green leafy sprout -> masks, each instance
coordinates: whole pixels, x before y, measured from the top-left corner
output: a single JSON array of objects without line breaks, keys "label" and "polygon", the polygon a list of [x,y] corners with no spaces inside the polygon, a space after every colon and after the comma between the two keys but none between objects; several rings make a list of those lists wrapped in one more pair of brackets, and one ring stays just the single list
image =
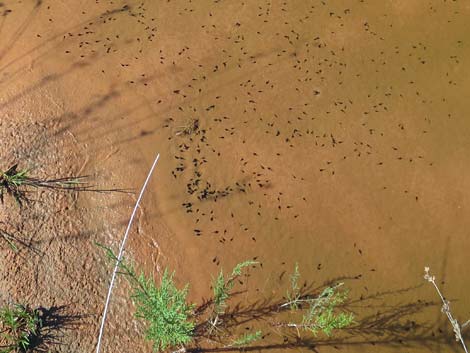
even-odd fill
[{"label": "green leafy sprout", "polygon": [[0,353],[20,352],[24,352],[31,348],[32,341],[34,337],[38,336],[42,323],[40,311],[21,304],[13,304],[0,308]]},{"label": "green leafy sprout", "polygon": [[244,347],[249,345],[259,340],[262,336],[262,331],[257,331],[253,333],[246,333],[240,337],[234,340],[230,346],[233,347]]},{"label": "green leafy sprout", "polygon": [[325,288],[319,297],[308,301],[308,309],[307,313],[303,315],[302,323],[302,327],[316,335],[320,330],[328,336],[330,336],[333,330],[348,327],[354,320],[354,315],[351,313],[340,312],[336,314],[335,311],[336,307],[341,304],[348,298],[348,291],[337,291],[337,288],[344,284],[340,283],[332,287]]},{"label": "green leafy sprout", "polygon": [[[188,344],[192,340],[195,324],[191,319],[193,315],[194,304],[187,304],[187,297],[189,286],[187,285],[182,289],[178,289],[174,282],[174,274],[165,269],[165,270],[158,284],[151,278],[147,278],[144,273],[137,274],[133,266],[123,261],[119,262],[120,270],[120,274],[125,275],[128,279],[132,287],[132,293],[131,297],[136,305],[136,310],[135,314],[136,318],[143,319],[147,324],[146,335],[146,339],[152,342],[154,351],[162,351],[170,347]],[[102,245],[96,244],[104,249],[110,259],[117,261],[116,255],[108,248]]]},{"label": "green leafy sprout", "polygon": [[[262,331],[248,332],[239,337],[234,338],[226,326],[224,329],[225,311],[237,279],[242,275],[244,269],[257,264],[257,262],[249,260],[236,265],[229,275],[225,275],[222,269],[213,280],[213,298],[206,304],[198,308],[187,301],[188,285],[180,289],[175,285],[173,273],[166,268],[157,283],[152,277],[146,277],[144,273],[137,274],[133,266],[122,259],[119,263],[119,274],[124,275],[130,282],[132,289],[132,298],[136,307],[135,317],[144,320],[147,324],[146,339],[152,341],[154,350],[159,352],[170,348],[181,347],[177,352],[185,352],[187,345],[193,343],[202,338],[221,343],[232,336],[232,340],[223,347],[236,347],[241,349],[262,338]],[[301,276],[297,263],[290,278],[290,288],[287,292],[288,301],[280,305],[278,313],[288,310],[297,319],[282,322],[275,325],[289,329],[295,328],[300,337],[300,331],[306,331],[316,336],[320,332],[330,336],[334,330],[344,328],[352,324],[354,320],[354,314],[343,311],[338,307],[348,299],[348,291],[339,289],[344,283],[326,287],[318,296],[306,295],[302,293],[299,281]],[[119,261],[112,250],[102,245],[96,244],[104,249],[111,260]],[[205,307],[209,308],[208,316],[204,316]]]},{"label": "green leafy sprout", "polygon": [[4,196],[5,192],[10,195],[21,205],[23,200],[26,200],[26,196],[25,191],[21,190],[21,187],[26,183],[28,176],[28,169],[19,170],[17,169],[18,165],[14,165],[5,172],[0,172],[0,200],[3,204],[4,200]]},{"label": "green leafy sprout", "polygon": [[175,285],[173,279],[173,274],[165,270],[158,286],[152,279],[147,279],[144,274],[140,274],[135,280],[136,284],[133,289],[132,299],[134,300],[136,307],[136,311],[135,316],[144,320],[148,323],[148,328],[146,334],[146,338],[153,342],[153,347],[155,351],[162,351],[169,347],[186,344],[191,340],[195,324],[189,320],[195,305],[187,304],[186,298],[188,293],[188,284],[180,291]]},{"label": "green leafy sprout", "polygon": [[58,190],[81,191],[108,192],[123,192],[128,193],[128,191],[121,189],[96,189],[84,181],[88,176],[76,176],[51,179],[42,179],[30,176],[30,170],[26,169],[18,169],[18,164],[15,164],[6,171],[0,171],[0,202],[3,203],[5,194],[12,196],[21,207],[28,200],[27,194],[30,189],[44,188]]},{"label": "green leafy sprout", "polygon": [[19,251],[18,250],[15,237],[6,231],[0,229],[0,236],[7,244],[10,248],[12,250],[15,252]]},{"label": "green leafy sprout", "polygon": [[328,336],[332,334],[333,330],[345,328],[354,322],[354,314],[343,312],[337,310],[338,306],[346,301],[348,297],[348,290],[337,290],[345,283],[339,283],[332,286],[326,287],[318,297],[302,297],[298,283],[300,276],[298,264],[296,264],[293,273],[290,277],[291,283],[291,288],[287,293],[288,302],[281,305],[281,308],[288,307],[291,311],[303,313],[302,319],[300,323],[291,322],[284,325],[298,330],[305,330],[310,332],[316,336],[318,332],[322,332]]},{"label": "green leafy sprout", "polygon": [[286,296],[290,304],[291,305],[289,305],[291,309],[297,309],[299,304],[299,301],[301,297],[299,284],[298,284],[300,277],[299,266],[297,262],[295,265],[293,274],[290,277],[290,281],[291,289],[287,291],[287,295]]},{"label": "green leafy sprout", "polygon": [[212,285],[214,298],[213,300],[214,304],[214,312],[215,316],[213,322],[215,325],[217,322],[218,316],[224,313],[227,305],[227,301],[235,284],[235,280],[242,275],[242,271],[246,268],[257,264],[257,262],[250,260],[242,262],[236,265],[228,278],[225,278],[222,268],[217,277],[213,281]]}]

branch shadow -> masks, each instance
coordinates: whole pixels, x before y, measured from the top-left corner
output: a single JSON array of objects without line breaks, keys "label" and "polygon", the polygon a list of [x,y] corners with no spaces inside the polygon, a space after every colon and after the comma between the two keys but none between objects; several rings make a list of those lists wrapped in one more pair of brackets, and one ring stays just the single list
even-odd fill
[{"label": "branch shadow", "polygon": [[[89,18],[56,34],[42,42],[20,55],[6,63],[0,67],[0,73],[2,73],[9,67],[17,63],[25,58],[31,57],[32,54],[39,51],[50,43],[58,41],[58,43],[42,53],[34,57],[34,62],[35,62],[44,57],[59,46],[63,44],[63,42],[58,40],[63,39],[64,36],[76,29],[80,28],[84,25],[99,21],[98,24],[100,24],[113,15],[125,12],[130,9],[130,5],[125,5],[122,7],[104,12],[99,15]],[[7,75],[3,75],[0,84],[4,84],[25,70],[28,67],[25,65]],[[6,16],[4,12],[3,16]]]},{"label": "branch shadow", "polygon": [[[25,248],[34,253],[39,254],[40,252],[35,248],[30,239],[27,239],[22,233],[19,228],[12,225],[8,223],[0,221],[0,240],[3,240],[8,246],[16,255],[20,255],[20,248]],[[0,249],[4,250],[3,247]]]},{"label": "branch shadow", "polygon": [[[127,116],[141,109],[145,106],[150,107],[150,102],[156,101],[159,97],[152,97],[147,99],[145,105],[139,103],[122,113],[103,119],[100,124],[95,124],[86,131],[80,131],[81,134],[89,136],[98,127],[108,125],[114,127],[105,133],[110,134],[116,131],[123,130],[129,131],[131,128],[141,123],[147,122],[153,118],[167,115],[170,112],[198,101],[202,98],[210,96],[225,87],[237,84],[246,79],[260,74],[259,70],[255,69],[249,69],[242,74],[238,74],[233,78],[223,81],[223,84],[214,85],[202,93],[197,93],[197,90],[193,93],[188,92],[179,107],[172,103],[162,107],[155,112],[152,108],[152,113],[137,120],[131,120],[131,122],[119,123],[117,118],[121,116]],[[114,141],[108,144],[99,146],[102,149],[106,150],[120,145],[124,145],[139,139],[153,135],[164,127],[169,127],[167,121],[164,121],[157,126],[150,129],[140,131],[129,137],[125,138],[120,141]],[[218,73],[211,73],[207,80],[213,79],[217,81],[223,73],[230,75],[234,73],[239,67],[235,65],[226,69]],[[194,79],[191,79],[174,87],[179,89],[175,91],[183,91],[194,84]],[[255,58],[268,58],[272,56],[280,49],[276,48],[269,51],[257,54]],[[292,59],[288,56],[277,60],[276,64],[282,63],[286,60]],[[151,82],[154,78],[139,79],[143,82],[147,83]],[[102,141],[105,135],[93,137],[93,139]],[[163,75],[159,74],[159,80],[167,75],[174,74],[174,72]],[[200,111],[197,115],[202,115]],[[250,58],[245,61],[253,60]],[[69,125],[67,129],[72,128]],[[194,113],[189,114],[194,115]]]},{"label": "branch shadow", "polygon": [[[224,344],[222,339],[207,335],[210,324],[206,321],[195,327],[196,337],[195,346],[186,350],[193,353],[214,352],[226,352],[303,349],[318,352],[318,347],[329,346],[334,348],[353,346],[384,346],[394,348],[414,348],[425,347],[432,349],[445,345],[457,350],[458,346],[450,329],[441,329],[439,323],[421,318],[427,309],[441,306],[440,302],[405,299],[412,297],[420,285],[393,290],[376,292],[358,299],[350,300],[339,306],[343,311],[354,313],[358,320],[351,326],[337,331],[334,337],[323,338],[314,336],[309,332],[302,333],[295,330],[281,329],[284,325],[277,321],[278,318],[285,319],[289,311],[289,307],[281,307],[287,300],[283,298],[268,298],[246,305],[239,303],[232,307],[220,317],[222,323],[218,335],[220,337],[228,337],[235,331],[246,328],[248,324],[273,328],[272,332],[266,334],[261,338],[267,343],[241,347]],[[343,280],[360,278],[357,276],[336,278],[318,287],[311,285],[305,286],[302,292],[302,298],[318,297],[321,289]],[[374,304],[375,301],[382,300],[389,295],[396,299],[402,299],[399,304],[391,305]],[[211,300],[205,300],[201,306],[197,308],[196,313],[201,316],[211,305]]]},{"label": "branch shadow", "polygon": [[[70,67],[62,72],[58,73],[52,73],[45,76],[22,91],[16,94],[1,104],[0,105],[0,109],[3,109],[8,106],[24,98],[48,84],[55,82],[68,75],[78,69],[82,69],[91,65],[90,62],[84,61],[78,61],[69,66]],[[95,59],[93,56],[91,59]]]},{"label": "branch shadow", "polygon": [[[42,0],[35,0],[34,6],[28,14],[26,18],[12,35],[10,40],[4,48],[0,52],[0,60],[13,48],[15,44],[24,33],[37,14],[42,4]],[[4,19],[6,18],[6,14],[4,11]]]}]

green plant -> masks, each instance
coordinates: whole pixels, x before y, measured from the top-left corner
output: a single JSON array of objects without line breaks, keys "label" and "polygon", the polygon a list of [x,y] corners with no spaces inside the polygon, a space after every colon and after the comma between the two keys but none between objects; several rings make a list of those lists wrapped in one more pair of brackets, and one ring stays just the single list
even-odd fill
[{"label": "green plant", "polygon": [[297,263],[294,272],[291,276],[291,290],[287,293],[288,302],[281,305],[281,308],[289,307],[292,312],[303,312],[301,322],[290,322],[286,324],[280,324],[283,326],[297,329],[298,333],[302,330],[308,331],[315,335],[320,331],[330,336],[333,330],[344,328],[352,324],[354,320],[354,316],[352,313],[338,312],[336,308],[348,298],[348,290],[339,291],[338,288],[344,284],[339,282],[337,285],[326,287],[318,297],[302,297],[299,289],[298,282],[300,275]]},{"label": "green plant", "polygon": [[155,351],[161,351],[168,348],[181,347],[175,352],[186,352],[187,345],[194,344],[199,345],[201,341],[208,341],[224,347],[236,347],[241,349],[262,338],[262,331],[248,332],[239,337],[235,337],[233,331],[242,322],[260,319],[264,321],[269,316],[284,315],[287,309],[297,319],[275,325],[288,329],[295,328],[300,336],[301,330],[317,335],[319,331],[331,336],[333,330],[347,327],[354,321],[353,314],[339,310],[339,305],[345,302],[349,292],[337,290],[343,283],[325,288],[319,296],[312,296],[303,294],[299,285],[300,275],[299,267],[297,263],[290,278],[290,289],[287,293],[288,301],[282,304],[270,305],[259,310],[252,309],[243,311],[237,305],[233,312],[226,312],[228,300],[234,295],[233,290],[238,279],[242,274],[244,269],[258,263],[252,260],[238,263],[227,277],[222,269],[212,282],[213,297],[197,308],[187,302],[188,284],[182,289],[177,289],[172,274],[166,269],[158,283],[142,274],[137,275],[132,265],[118,259],[110,249],[98,244],[106,250],[109,258],[116,262],[121,274],[126,276],[132,287],[132,298],[136,305],[136,317],[144,320],[148,325],[146,338],[152,341]]},{"label": "green plant", "polygon": [[16,252],[18,251],[18,248],[16,244],[16,240],[14,236],[7,232],[1,229],[0,230],[0,236],[8,245],[11,249],[12,250]]},{"label": "green plant", "polygon": [[257,264],[258,263],[254,261],[249,260],[244,262],[237,264],[228,278],[225,278],[222,268],[220,271],[218,276],[214,279],[212,284],[213,290],[213,310],[208,322],[210,323],[211,327],[208,334],[211,334],[213,329],[217,327],[220,322],[219,318],[225,311],[227,305],[227,301],[235,284],[235,280],[241,275],[244,268]]},{"label": "green plant", "polygon": [[25,191],[21,190],[21,188],[25,183],[27,178],[28,170],[24,169],[19,171],[17,169],[18,165],[14,165],[5,172],[0,172],[0,200],[3,204],[4,200],[4,194],[5,192],[14,197],[16,201],[20,204],[26,199]]},{"label": "green plant", "polygon": [[[132,289],[132,298],[136,306],[136,317],[144,320],[147,324],[146,338],[153,342],[154,351],[160,351],[177,346],[183,346],[179,351],[185,352],[184,346],[196,339],[210,336],[213,328],[219,323],[219,315],[224,313],[227,301],[232,294],[236,279],[241,276],[244,268],[257,264],[253,261],[247,261],[237,264],[227,278],[222,270],[213,282],[214,297],[209,301],[209,305],[204,307],[202,311],[195,310],[195,305],[187,302],[187,297],[189,286],[187,285],[182,289],[178,289],[173,281],[174,274],[165,269],[158,284],[151,278],[146,277],[143,273],[137,274],[133,266],[124,260],[120,261],[110,248],[97,243],[95,244],[105,250],[108,258],[118,263],[119,269],[119,274],[124,275],[130,282]],[[230,346],[241,346],[250,344],[261,336],[261,332],[247,333],[239,338],[234,340]],[[203,313],[207,308],[211,308],[210,320],[205,320]]]},{"label": "green plant", "polygon": [[134,285],[132,297],[136,306],[136,317],[145,320],[148,324],[148,328],[146,334],[146,338],[153,342],[153,346],[156,351],[160,351],[172,346],[185,345],[191,340],[195,324],[189,319],[195,306],[186,302],[186,298],[188,293],[188,284],[181,290],[176,288],[173,279],[173,272],[171,275],[166,268],[158,285],[151,279],[147,279],[144,274],[140,274],[137,278],[134,278],[136,285]]},{"label": "green plant", "polygon": [[335,286],[325,288],[320,296],[307,302],[308,304],[308,309],[307,313],[303,315],[302,323],[302,327],[310,331],[315,335],[316,335],[318,331],[323,331],[326,335],[330,336],[333,329],[340,329],[348,326],[354,321],[354,315],[351,313],[340,312],[336,314],[334,311],[337,306],[345,301],[348,295],[347,291],[339,292],[336,291],[337,288],[343,285],[343,282]]},{"label": "green plant", "polygon": [[52,179],[42,179],[30,176],[30,170],[26,169],[18,170],[18,164],[15,164],[6,171],[4,172],[0,171],[0,202],[4,203],[4,195],[7,194],[14,198],[20,206],[25,202],[29,201],[27,193],[32,189],[44,188],[58,190],[81,191],[108,192],[126,192],[126,190],[118,189],[96,189],[92,186],[85,183],[86,176],[67,177]]},{"label": "green plant", "polygon": [[253,333],[246,333],[240,337],[232,341],[232,344],[231,344],[226,347],[244,347],[249,345],[260,339],[262,336],[262,331],[257,331]]},{"label": "green plant", "polygon": [[214,312],[218,315],[225,313],[226,303],[227,299],[230,297],[230,293],[234,287],[235,281],[242,274],[242,270],[247,267],[257,264],[258,263],[254,261],[250,260],[243,262],[236,265],[227,279],[225,277],[222,268],[219,273],[216,279],[214,279],[212,284],[213,288],[214,300],[213,298],[214,306]]},{"label": "green plant", "polygon": [[11,196],[21,205],[24,201],[28,201],[27,194],[27,187],[38,188],[67,189],[80,190],[84,190],[88,188],[80,181],[85,177],[70,177],[55,179],[39,179],[30,176],[30,171],[27,169],[18,170],[18,164],[15,164],[6,171],[4,172],[0,171],[0,201],[4,203],[4,194],[6,193]]},{"label": "green plant", "polygon": [[290,277],[290,281],[291,289],[287,291],[287,292],[286,296],[289,302],[289,305],[291,309],[297,309],[298,307],[301,296],[300,292],[300,288],[298,282],[300,278],[300,275],[298,263],[295,264],[295,265],[293,274]]},{"label": "green plant", "polygon": [[[151,278],[147,278],[144,273],[137,274],[133,266],[122,260],[119,264],[121,271],[119,272],[127,277],[132,287],[132,293],[131,297],[136,305],[136,317],[143,320],[147,323],[146,338],[153,342],[153,347],[155,351],[161,351],[171,347],[187,344],[193,337],[193,332],[195,324],[192,320],[194,305],[186,302],[189,286],[187,285],[182,289],[178,289],[173,281],[174,274],[165,269],[160,281],[158,284]],[[116,255],[107,247],[97,244],[99,246],[105,249],[109,258],[115,261],[117,260]]]},{"label": "green plant", "polygon": [[0,308],[0,353],[20,352],[24,352],[31,348],[32,340],[38,336],[42,323],[39,310],[32,309],[27,306],[20,304],[14,304]]}]

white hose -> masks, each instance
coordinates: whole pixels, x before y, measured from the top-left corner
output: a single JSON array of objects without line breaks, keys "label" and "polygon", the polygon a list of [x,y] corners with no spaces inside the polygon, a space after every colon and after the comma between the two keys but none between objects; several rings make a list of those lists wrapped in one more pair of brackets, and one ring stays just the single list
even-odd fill
[{"label": "white hose", "polygon": [[109,287],[106,300],[105,306],[103,311],[100,329],[96,349],[96,353],[99,353],[100,351],[102,339],[104,332],[104,328],[110,301],[113,288],[120,262],[121,262],[125,246],[129,233],[131,227],[136,213],[148,183],[159,159],[160,155],[158,153],[143,185],[136,203],[134,208],[121,244],[116,262]]}]

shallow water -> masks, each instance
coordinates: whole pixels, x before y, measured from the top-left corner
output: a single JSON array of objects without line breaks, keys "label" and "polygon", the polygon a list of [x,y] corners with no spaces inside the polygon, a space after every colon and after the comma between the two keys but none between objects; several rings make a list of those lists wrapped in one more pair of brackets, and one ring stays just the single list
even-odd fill
[{"label": "shallow water", "polygon": [[[44,1],[35,7],[33,2],[13,3],[0,7],[13,10],[0,19],[0,30],[5,39],[0,42],[0,109],[11,115],[21,112],[58,125],[61,136],[71,134],[86,157],[82,172],[93,174],[103,183],[138,188],[157,151],[162,154],[157,173],[143,206],[137,235],[131,239],[130,251],[144,268],[169,265],[177,271],[179,281],[191,283],[191,298],[196,301],[208,296],[210,275],[246,259],[256,258],[262,265],[244,282],[241,303],[264,298],[271,300],[284,296],[294,263],[298,262],[305,280],[317,286],[335,278],[345,278],[359,320],[370,318],[362,333],[314,343],[319,350],[376,351],[450,352],[458,349],[438,304],[423,306],[417,300],[438,302],[437,296],[423,278],[424,265],[432,267],[461,322],[470,317],[469,283],[462,271],[466,258],[470,180],[467,176],[470,123],[466,94],[470,86],[466,71],[469,59],[469,8],[464,2],[436,1],[243,1],[192,1],[84,1],[79,4]],[[128,212],[105,197],[90,196],[87,204],[99,208],[118,231]],[[283,339],[268,325],[265,350]],[[195,118],[199,127],[189,135],[177,134]],[[306,347],[278,346],[268,349],[306,351]]]}]

